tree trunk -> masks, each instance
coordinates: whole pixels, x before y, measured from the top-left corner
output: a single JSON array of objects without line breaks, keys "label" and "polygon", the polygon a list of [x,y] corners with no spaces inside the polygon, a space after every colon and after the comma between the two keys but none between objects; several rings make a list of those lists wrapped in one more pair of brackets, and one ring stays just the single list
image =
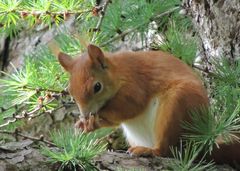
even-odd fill
[{"label": "tree trunk", "polygon": [[[32,171],[54,171],[59,169],[60,163],[51,164],[50,159],[40,153],[38,147],[33,141],[29,140],[22,140],[18,142],[13,142],[7,143],[3,145],[0,144],[0,171],[27,171],[25,170]],[[93,160],[93,164],[100,170],[108,171],[123,170],[137,170],[152,171],[169,170],[170,163],[174,161],[174,159],[157,157],[153,158],[135,157],[131,157],[129,154],[116,152],[105,152],[97,157]],[[226,165],[224,166],[216,166],[216,171],[234,171],[236,170]]]},{"label": "tree trunk", "polygon": [[230,63],[234,62],[236,58],[240,57],[240,0],[183,0],[183,7],[191,18],[196,28],[202,43],[203,54],[202,56],[203,66],[207,66],[211,70],[211,64],[210,66],[211,59],[218,59],[221,57],[227,58]]}]

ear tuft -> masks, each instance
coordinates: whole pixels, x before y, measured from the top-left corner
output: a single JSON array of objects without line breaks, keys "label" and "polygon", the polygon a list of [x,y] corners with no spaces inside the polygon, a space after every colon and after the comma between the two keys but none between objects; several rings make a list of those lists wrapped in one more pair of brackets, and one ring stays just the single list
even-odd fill
[{"label": "ear tuft", "polygon": [[92,44],[89,44],[88,47],[88,54],[93,63],[97,66],[101,65],[99,66],[103,69],[107,68],[106,60],[102,51],[100,48]]},{"label": "ear tuft", "polygon": [[58,60],[63,68],[67,71],[70,72],[71,69],[73,64],[73,59],[71,58],[72,57],[62,52],[61,51],[58,55]]}]

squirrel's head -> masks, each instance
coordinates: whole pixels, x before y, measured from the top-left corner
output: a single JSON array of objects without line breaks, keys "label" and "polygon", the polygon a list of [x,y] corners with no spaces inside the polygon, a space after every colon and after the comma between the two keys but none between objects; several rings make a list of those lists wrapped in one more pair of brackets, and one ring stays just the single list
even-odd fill
[{"label": "squirrel's head", "polygon": [[91,114],[96,114],[117,92],[117,87],[116,77],[113,73],[114,71],[114,67],[110,62],[108,58],[106,58],[104,54],[100,48],[94,45],[89,44],[87,49],[87,53],[80,56],[80,57],[73,59],[68,55],[63,53],[59,53],[58,58],[60,63],[66,71],[70,73],[70,78],[69,91],[77,103],[79,107],[81,115],[86,118]]}]

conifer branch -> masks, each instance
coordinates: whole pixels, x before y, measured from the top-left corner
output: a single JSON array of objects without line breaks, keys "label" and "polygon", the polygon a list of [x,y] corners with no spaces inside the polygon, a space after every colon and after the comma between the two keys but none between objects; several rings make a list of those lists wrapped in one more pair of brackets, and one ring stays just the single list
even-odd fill
[{"label": "conifer branch", "polygon": [[90,3],[83,3],[80,1],[68,1],[63,1],[6,1],[0,2],[1,9],[0,10],[0,15],[5,17],[0,18],[0,28],[4,27],[8,34],[12,35],[16,30],[19,24],[20,24],[24,21],[31,27],[37,24],[47,24],[50,28],[53,23],[58,24],[65,21],[72,15],[80,15],[86,13],[92,12],[91,6],[89,9]]},{"label": "conifer branch", "polygon": [[120,34],[119,34],[116,36],[110,39],[106,42],[100,45],[102,47],[103,47],[119,39],[120,39],[130,33],[135,31],[144,25],[148,24],[150,21],[158,19],[162,17],[171,13],[180,8],[181,7],[176,7],[169,9],[169,10],[162,13],[158,15],[157,15],[154,17],[148,22],[141,23],[141,24],[134,27],[128,30],[124,31]]},{"label": "conifer branch", "polygon": [[[30,20],[31,17],[32,19],[31,23],[32,22],[34,17],[35,23],[30,24],[30,26],[34,26],[36,24],[40,24],[45,22],[45,24],[50,23],[51,23],[50,25],[54,24],[55,23],[59,23],[60,21],[64,21],[68,19],[71,15],[78,15],[91,12],[93,10],[89,9],[86,9],[88,10],[78,11],[62,11],[58,12],[54,11],[20,11],[22,10],[16,11],[12,11],[11,10],[11,14],[14,14],[19,17],[19,21],[20,20],[22,19],[27,21]],[[41,18],[46,17],[50,17],[50,20],[52,21],[46,22],[48,20],[43,21]],[[9,15],[10,13],[10,12],[0,12],[0,15]],[[0,28],[4,27],[8,27],[11,25],[8,25],[0,23]],[[18,21],[15,22],[18,23]],[[14,22],[10,23],[13,24],[13,23]],[[45,29],[47,28],[46,26]]]},{"label": "conifer branch", "polygon": [[[51,97],[51,99],[48,99],[50,97],[39,97],[38,100],[39,105],[35,108],[32,110],[28,112],[24,111],[21,112],[23,113],[16,115],[15,113],[10,117],[5,117],[4,120],[8,120],[6,122],[0,125],[0,128],[2,128],[6,126],[19,120],[26,119],[32,120],[30,119],[38,117],[44,114],[50,114],[55,111],[65,106],[66,105],[62,105],[58,107],[53,109],[53,110],[44,111],[37,114],[36,113],[38,112],[46,106],[51,103],[55,100],[61,96],[63,95],[61,94],[53,94]],[[43,104],[43,101],[46,100],[47,99],[47,101],[48,100],[46,104]]]},{"label": "conifer branch", "polygon": [[41,88],[40,86],[40,88],[36,88],[27,86],[25,86],[22,88],[29,90],[35,90],[37,92],[42,92],[57,93],[61,93],[63,95],[68,95],[69,94],[67,90],[66,92],[66,87],[64,90],[60,91],[52,89]]},{"label": "conifer branch", "polygon": [[27,17],[28,16],[34,16],[34,17],[42,15],[49,15],[54,16],[59,15],[68,17],[69,15],[74,14],[80,14],[87,13],[93,11],[90,9],[86,9],[88,10],[71,11],[39,11],[35,10],[35,11],[30,10],[32,11],[22,10],[14,10],[9,12],[0,12],[0,15],[7,15],[11,12],[11,13],[15,13],[19,15],[23,18]]},{"label": "conifer branch", "polygon": [[214,76],[217,74],[215,74],[207,69],[208,68],[204,69],[198,66],[193,64],[192,67],[196,69],[209,75],[210,76]]},{"label": "conifer branch", "polygon": [[92,38],[92,42],[96,39],[96,35],[98,35],[95,33],[99,31],[103,21],[108,4],[112,1],[110,0],[106,0],[102,7],[99,9],[101,9],[100,14],[100,16],[97,24],[95,28],[93,29],[94,33],[93,37]]}]

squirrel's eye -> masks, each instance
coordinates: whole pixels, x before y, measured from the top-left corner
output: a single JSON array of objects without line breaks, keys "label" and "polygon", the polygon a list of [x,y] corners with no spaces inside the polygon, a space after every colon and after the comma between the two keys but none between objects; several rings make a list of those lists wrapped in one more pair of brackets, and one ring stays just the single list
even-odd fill
[{"label": "squirrel's eye", "polygon": [[99,82],[97,82],[94,86],[94,93],[96,93],[100,91],[102,87],[101,83]]}]

